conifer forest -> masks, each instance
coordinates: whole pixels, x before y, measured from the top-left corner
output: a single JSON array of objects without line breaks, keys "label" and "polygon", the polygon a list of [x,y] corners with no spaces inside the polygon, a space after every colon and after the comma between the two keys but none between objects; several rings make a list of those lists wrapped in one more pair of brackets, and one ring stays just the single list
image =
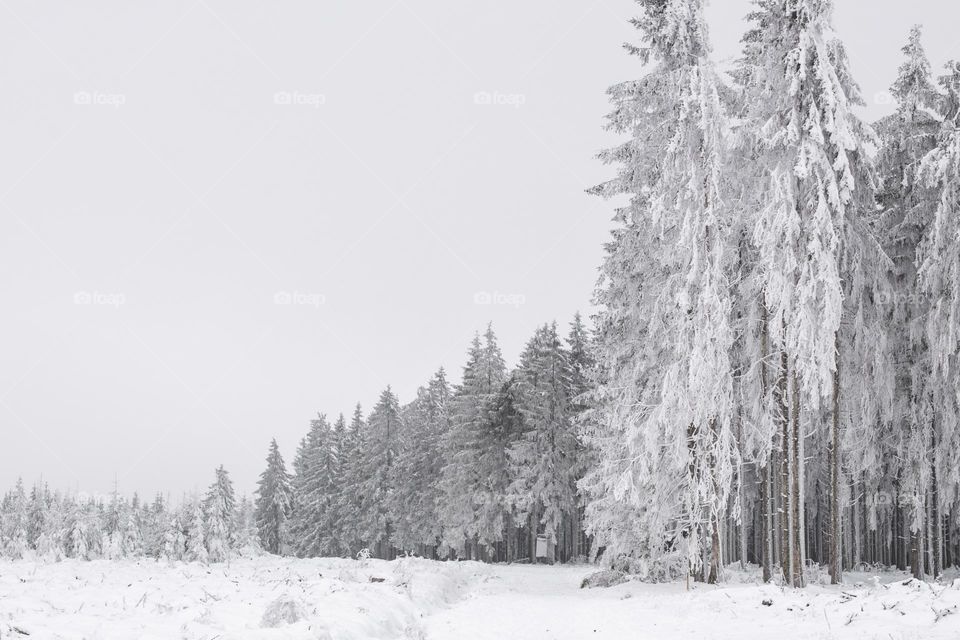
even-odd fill
[{"label": "conifer forest", "polygon": [[[791,623],[817,637],[956,637],[960,599],[960,63],[932,64],[926,50],[928,26],[899,25],[903,38],[881,46],[901,52],[882,118],[871,120],[846,47],[834,26],[835,6],[854,0],[755,0],[742,23],[738,56],[721,60],[715,53],[707,0],[635,0],[626,52],[635,75],[607,78],[608,111],[597,134],[615,142],[596,155],[605,180],[579,186],[611,221],[591,297],[573,317],[544,318],[513,359],[497,335],[511,320],[502,315],[462,335],[458,369],[440,367],[405,398],[388,385],[369,406],[350,398],[303,415],[297,443],[265,424],[257,440],[259,478],[239,478],[250,493],[214,457],[196,492],[84,494],[25,474],[0,501],[0,596],[11,567],[153,566],[182,568],[185,590],[203,585],[208,615],[177,622],[185,639],[233,628],[213,622],[222,594],[210,575],[283,583],[298,594],[269,604],[262,626],[299,625],[319,634],[282,637],[459,637],[456,598],[494,593],[497,579],[516,591],[517,612],[491,599],[490,637],[581,637],[619,623],[636,630],[630,607],[653,598],[708,624],[705,611],[736,610],[716,617],[716,638],[794,632]],[[334,607],[321,624],[322,598],[368,597],[385,581],[392,591]],[[25,631],[0,600],[0,638]],[[541,625],[535,598],[567,597]],[[741,615],[760,621],[753,631],[724,626]],[[683,585],[677,592],[657,591],[661,582]],[[505,96],[484,94],[493,109]],[[795,617],[814,601],[810,620]],[[580,606],[611,613],[591,618]],[[902,614],[884,627],[888,609]],[[722,589],[748,583],[753,591]],[[427,330],[410,340],[430,342]]]}]

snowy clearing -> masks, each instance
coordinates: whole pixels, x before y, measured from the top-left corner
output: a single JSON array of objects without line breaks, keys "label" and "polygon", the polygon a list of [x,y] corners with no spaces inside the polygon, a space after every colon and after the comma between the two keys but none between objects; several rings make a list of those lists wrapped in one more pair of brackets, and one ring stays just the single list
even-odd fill
[{"label": "snowy clearing", "polygon": [[218,566],[96,561],[47,564],[20,561],[0,563],[0,638],[87,639],[323,639],[400,638],[462,640],[504,638],[598,639],[707,637],[712,638],[839,638],[960,638],[960,579],[944,586],[919,583],[899,574],[886,574],[877,580],[868,574],[851,574],[844,588],[813,585],[802,591],[754,584],[752,574],[732,574],[733,583],[718,587],[698,585],[687,593],[683,584],[644,584],[632,581],[615,587],[580,590],[580,581],[597,569],[591,566],[486,565],[472,562],[445,563],[416,559],[359,562],[340,559],[297,560],[268,557]]}]

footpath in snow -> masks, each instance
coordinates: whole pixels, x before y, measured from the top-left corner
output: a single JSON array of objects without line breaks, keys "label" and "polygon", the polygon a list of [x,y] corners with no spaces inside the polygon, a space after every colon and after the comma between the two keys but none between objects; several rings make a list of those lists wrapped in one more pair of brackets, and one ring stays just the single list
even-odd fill
[{"label": "footpath in snow", "polygon": [[412,639],[416,640],[545,639],[631,639],[712,638],[738,640],[781,638],[959,639],[960,635],[960,580],[930,586],[897,574],[851,574],[843,588],[817,584],[801,591],[756,584],[756,573],[730,572],[731,583],[716,587],[698,584],[688,592],[683,584],[644,584],[633,581],[609,588],[579,589],[582,579],[596,569],[588,566],[493,566],[470,562],[446,563],[406,558],[392,562],[333,559],[300,560],[266,557],[216,565],[121,562],[0,563],[0,638],[95,640]]}]

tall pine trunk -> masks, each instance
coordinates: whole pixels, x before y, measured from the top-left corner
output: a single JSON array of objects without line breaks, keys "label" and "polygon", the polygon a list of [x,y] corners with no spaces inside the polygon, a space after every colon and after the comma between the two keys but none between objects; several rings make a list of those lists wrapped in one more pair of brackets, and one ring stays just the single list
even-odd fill
[{"label": "tall pine trunk", "polygon": [[791,542],[791,563],[792,567],[790,584],[795,587],[804,587],[803,572],[803,522],[802,517],[803,501],[802,462],[801,449],[802,435],[801,430],[799,384],[798,377],[795,370],[792,377],[793,383],[792,403],[793,407],[792,424],[792,431],[790,440],[791,468],[790,478],[791,478],[790,498],[791,516],[790,521],[791,533],[789,537]]},{"label": "tall pine trunk", "polygon": [[[761,543],[758,555],[762,565],[763,581],[768,583],[772,578],[772,571],[774,562],[773,529],[773,493],[772,478],[770,474],[771,461],[773,457],[773,448],[771,442],[771,450],[760,470],[760,529]],[[761,397],[765,402],[768,392],[767,360],[769,353],[768,313],[765,297],[761,302],[761,355],[760,366],[761,388]]]},{"label": "tall pine trunk", "polygon": [[930,542],[931,550],[932,576],[936,579],[942,572],[941,535],[941,519],[939,513],[939,491],[936,459],[937,461],[937,450],[936,433],[935,428],[931,438],[931,466],[930,515],[930,529],[931,533]]},{"label": "tall pine trunk", "polygon": [[780,547],[780,562],[785,584],[792,584],[790,532],[789,524],[791,519],[789,511],[790,499],[789,453],[790,431],[790,426],[787,393],[788,367],[788,357],[785,351],[781,351],[779,375],[775,392],[777,403],[777,417],[780,428],[779,459],[780,465],[779,473],[780,477],[779,531]]},{"label": "tall pine trunk", "polygon": [[711,518],[711,543],[710,566],[709,575],[707,580],[709,584],[715,584],[719,582],[721,573],[721,550],[719,526],[719,516],[715,514]]},{"label": "tall pine trunk", "polygon": [[841,509],[839,492],[840,462],[840,393],[841,374],[840,365],[840,340],[838,331],[836,338],[836,366],[833,379],[833,408],[831,441],[829,450],[830,474],[830,544],[829,553],[831,584],[840,584],[842,579],[842,554]]},{"label": "tall pine trunk", "polygon": [[764,464],[760,471],[760,536],[759,545],[757,545],[759,558],[762,565],[763,581],[768,582],[772,579],[773,541],[772,536],[770,483],[769,474],[769,464]]},{"label": "tall pine trunk", "polygon": [[922,580],[924,576],[923,572],[922,553],[922,534],[920,530],[915,530],[911,525],[910,532],[910,550],[911,572],[915,579]]}]

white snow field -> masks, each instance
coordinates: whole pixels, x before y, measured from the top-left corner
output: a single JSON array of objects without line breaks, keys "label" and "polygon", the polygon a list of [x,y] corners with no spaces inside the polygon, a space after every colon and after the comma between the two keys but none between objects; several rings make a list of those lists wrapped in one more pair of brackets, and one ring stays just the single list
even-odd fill
[{"label": "white snow field", "polygon": [[821,585],[797,591],[755,584],[755,573],[731,572],[732,583],[717,587],[698,585],[688,592],[683,584],[646,584],[631,582],[612,587],[580,590],[581,579],[596,569],[590,566],[492,566],[472,562],[446,563],[407,558],[391,562],[332,559],[300,560],[268,557],[233,561],[229,567],[145,562],[70,561],[48,564],[21,561],[0,563],[0,638],[113,640],[390,639],[615,639],[728,638],[736,640],[806,638],[960,639],[960,579],[941,585],[918,583],[898,574],[852,574],[843,588]]}]

